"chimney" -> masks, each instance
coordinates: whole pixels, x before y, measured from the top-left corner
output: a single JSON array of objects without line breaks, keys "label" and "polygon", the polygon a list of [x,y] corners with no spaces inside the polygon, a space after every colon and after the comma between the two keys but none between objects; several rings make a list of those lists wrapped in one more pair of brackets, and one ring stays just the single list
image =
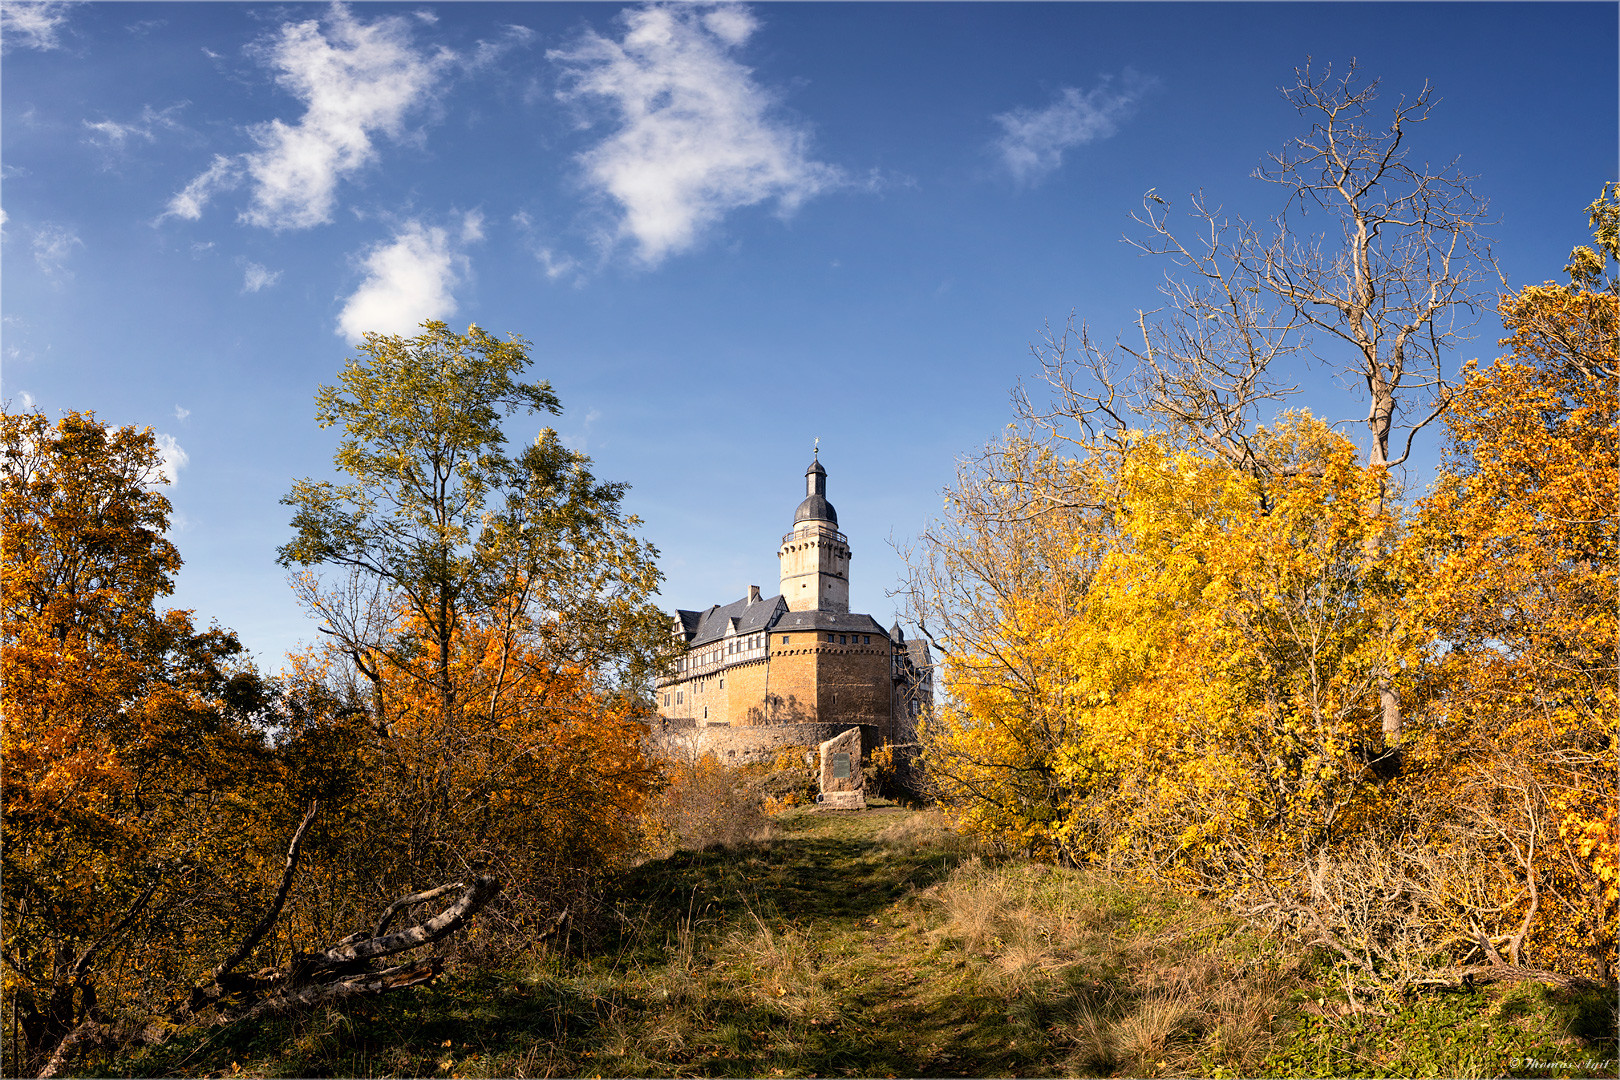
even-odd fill
[{"label": "chimney", "polygon": [[747,601],[751,604],[761,601],[761,593],[759,585],[750,585],[748,588]]}]

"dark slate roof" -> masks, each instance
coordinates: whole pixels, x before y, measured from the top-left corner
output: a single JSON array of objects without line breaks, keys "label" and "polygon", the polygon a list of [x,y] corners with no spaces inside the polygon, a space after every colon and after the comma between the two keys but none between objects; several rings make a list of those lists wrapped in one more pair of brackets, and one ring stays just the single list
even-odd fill
[{"label": "dark slate roof", "polygon": [[741,635],[770,629],[778,614],[786,611],[786,602],[778,595],[750,602],[746,598],[724,606],[716,605],[697,615],[696,633],[689,641],[694,647],[723,639],[732,623],[736,619],[735,633]]},{"label": "dark slate roof", "polygon": [[676,618],[680,623],[683,634],[689,638],[695,631],[701,618],[701,612],[678,609],[674,613]]},{"label": "dark slate roof", "polygon": [[887,640],[888,634],[870,615],[821,611],[786,612],[771,628],[773,632],[780,632],[817,630],[822,631],[870,633],[881,635]]},{"label": "dark slate roof", "polygon": [[816,520],[825,520],[836,526],[838,521],[836,511],[832,505],[823,495],[813,494],[806,497],[799,505],[795,513],[794,520],[795,524],[803,521]]}]

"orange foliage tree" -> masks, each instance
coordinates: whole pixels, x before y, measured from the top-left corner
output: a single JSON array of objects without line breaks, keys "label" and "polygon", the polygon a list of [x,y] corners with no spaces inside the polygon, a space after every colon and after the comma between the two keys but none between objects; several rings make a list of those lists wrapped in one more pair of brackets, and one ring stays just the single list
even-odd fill
[{"label": "orange foliage tree", "polygon": [[1424,725],[1426,751],[1434,760],[1435,797],[1457,808],[1451,834],[1491,853],[1496,873],[1465,914],[1483,947],[1513,961],[1614,971],[1616,902],[1619,898],[1615,796],[1620,699],[1617,695],[1617,507],[1620,503],[1620,433],[1616,427],[1620,284],[1604,267],[1620,257],[1620,203],[1612,186],[1589,209],[1597,246],[1575,250],[1567,282],[1527,287],[1500,303],[1509,353],[1489,368],[1472,370],[1448,418],[1450,444],[1440,481],[1422,504],[1412,542],[1421,563],[1410,616],[1434,628],[1445,643]]},{"label": "orange foliage tree", "polygon": [[68,413],[55,425],[34,413],[0,417],[5,459],[0,481],[3,602],[4,761],[3,936],[6,997],[21,1013],[27,1049],[46,1052],[100,1000],[106,1005],[196,967],[195,949],[235,919],[260,813],[244,793],[249,786],[274,788],[278,770],[256,724],[268,704],[264,686],[242,660],[235,636],[218,629],[196,631],[187,612],[157,609],[181,563],[166,535],[170,505],[160,492],[159,457],[151,430],[108,427],[87,413]]}]

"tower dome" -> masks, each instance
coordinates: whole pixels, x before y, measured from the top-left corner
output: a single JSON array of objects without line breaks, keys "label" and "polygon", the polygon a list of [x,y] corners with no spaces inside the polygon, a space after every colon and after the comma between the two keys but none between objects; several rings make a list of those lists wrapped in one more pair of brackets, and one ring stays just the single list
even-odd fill
[{"label": "tower dome", "polygon": [[838,521],[835,507],[825,498],[826,486],[826,470],[820,465],[818,454],[806,471],[807,487],[807,496],[799,505],[795,513],[794,520],[795,526],[802,522],[819,520],[828,522],[836,526]]}]

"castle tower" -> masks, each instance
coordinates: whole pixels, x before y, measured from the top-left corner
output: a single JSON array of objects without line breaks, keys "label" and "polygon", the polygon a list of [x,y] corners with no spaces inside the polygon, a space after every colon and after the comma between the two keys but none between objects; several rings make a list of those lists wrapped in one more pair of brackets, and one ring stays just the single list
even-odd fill
[{"label": "castle tower", "polygon": [[849,612],[849,562],[851,555],[846,537],[838,531],[836,511],[826,498],[826,470],[819,464],[819,452],[806,472],[807,495],[795,512],[793,531],[785,536],[778,554],[781,568],[780,590],[790,612],[805,611]]}]

